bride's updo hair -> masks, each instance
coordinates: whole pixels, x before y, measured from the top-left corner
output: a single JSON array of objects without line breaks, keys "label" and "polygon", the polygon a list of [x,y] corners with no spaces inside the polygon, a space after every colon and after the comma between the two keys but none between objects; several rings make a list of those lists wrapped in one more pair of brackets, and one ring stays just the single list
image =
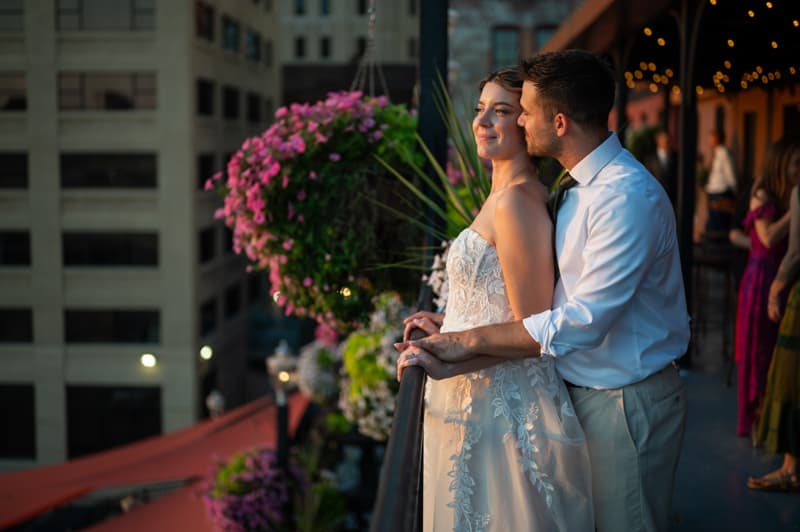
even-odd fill
[{"label": "bride's updo hair", "polygon": [[490,82],[495,82],[506,90],[512,92],[521,94],[522,90],[523,80],[520,75],[519,68],[517,65],[504,67],[487,75],[479,84],[479,92],[482,91],[486,84]]}]

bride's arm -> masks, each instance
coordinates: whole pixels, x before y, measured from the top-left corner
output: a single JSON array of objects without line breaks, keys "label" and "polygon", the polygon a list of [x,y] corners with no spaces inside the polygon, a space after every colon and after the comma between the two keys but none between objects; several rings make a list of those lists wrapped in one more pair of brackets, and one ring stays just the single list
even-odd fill
[{"label": "bride's arm", "polygon": [[544,202],[544,198],[538,197],[529,190],[506,189],[498,198],[493,220],[494,226],[496,250],[500,261],[508,299],[516,320],[550,309],[552,304],[554,284],[553,227]]},{"label": "bride's arm", "polygon": [[401,353],[397,363],[397,380],[401,380],[403,371],[408,367],[414,365],[422,367],[431,379],[438,380],[448,378],[463,374],[479,371],[503,362],[503,358],[484,355],[476,356],[461,362],[444,362],[422,349],[415,347],[409,347]]}]

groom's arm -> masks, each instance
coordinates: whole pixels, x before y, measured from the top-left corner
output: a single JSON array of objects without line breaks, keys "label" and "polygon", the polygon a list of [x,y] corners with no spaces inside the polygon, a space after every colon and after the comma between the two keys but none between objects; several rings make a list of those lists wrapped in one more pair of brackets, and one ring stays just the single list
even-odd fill
[{"label": "groom's arm", "polygon": [[531,336],[523,325],[522,320],[484,326],[457,332],[435,334],[419,340],[411,341],[410,345],[418,346],[430,352],[442,361],[451,362],[457,362],[469,359],[479,355],[486,355],[508,359],[540,356],[540,346]]}]

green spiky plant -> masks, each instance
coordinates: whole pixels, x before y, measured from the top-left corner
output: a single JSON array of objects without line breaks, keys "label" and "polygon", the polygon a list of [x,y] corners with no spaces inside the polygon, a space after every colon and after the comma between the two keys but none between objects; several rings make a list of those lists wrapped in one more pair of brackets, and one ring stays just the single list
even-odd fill
[{"label": "green spiky plant", "polygon": [[[422,217],[418,207],[412,210],[395,207],[384,203],[379,204],[403,221],[421,229],[435,240],[447,242],[472,223],[475,216],[490,192],[490,181],[485,164],[478,156],[475,141],[471,131],[463,126],[444,82],[440,75],[434,91],[434,102],[440,117],[445,126],[451,151],[449,162],[451,169],[460,173],[461,181],[455,184],[449,179],[447,166],[442,166],[418,133],[417,142],[426,159],[427,165],[419,165],[410,154],[400,154],[406,169],[410,170],[410,175],[405,175],[378,155],[377,160],[410,191],[417,200],[434,215],[433,223]],[[439,246],[414,248],[406,261],[382,266],[387,267],[406,267],[426,270],[428,265],[421,265],[419,260],[431,251],[438,250]],[[426,170],[428,164],[433,171],[431,176]]]}]

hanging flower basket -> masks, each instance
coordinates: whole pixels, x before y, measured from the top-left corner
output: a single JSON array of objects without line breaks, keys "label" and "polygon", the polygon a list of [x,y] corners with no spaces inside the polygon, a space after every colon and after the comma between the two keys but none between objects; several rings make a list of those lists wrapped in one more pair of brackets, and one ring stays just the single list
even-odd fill
[{"label": "hanging flower basket", "polygon": [[385,97],[366,98],[359,92],[340,92],[314,104],[292,104],[275,112],[276,121],[261,135],[247,140],[228,162],[227,172],[215,174],[206,184],[206,189],[217,188],[224,196],[224,206],[215,213],[233,230],[233,245],[235,253],[244,253],[257,269],[268,269],[272,296],[286,314],[314,318],[344,333],[362,323],[371,311],[371,297],[381,289],[414,283],[397,277],[414,277],[405,271],[378,269],[376,265],[397,262],[408,246],[420,245],[417,233],[389,218],[388,212],[375,202],[397,205],[409,202],[410,194],[387,173],[374,156],[399,166],[410,157],[417,160],[415,135],[416,119],[403,105],[389,105]]}]

